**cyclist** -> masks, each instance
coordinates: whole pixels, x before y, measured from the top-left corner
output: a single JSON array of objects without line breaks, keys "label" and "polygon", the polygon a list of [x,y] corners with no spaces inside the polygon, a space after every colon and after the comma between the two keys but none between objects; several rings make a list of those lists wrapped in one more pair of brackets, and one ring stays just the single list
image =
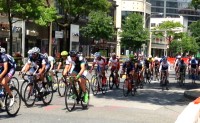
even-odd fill
[{"label": "cyclist", "polygon": [[[59,61],[58,68],[57,66],[57,71],[59,71],[59,70],[63,64],[64,61],[67,60],[68,52],[66,51],[62,51],[61,53],[61,57]],[[63,75],[65,75],[64,73]],[[64,71],[63,70],[63,72],[64,72]]]},{"label": "cyclist", "polygon": [[176,61],[175,62],[175,66],[174,64],[175,68],[176,79],[178,75],[176,74],[178,74],[177,67],[178,69],[178,64],[180,64],[181,58],[180,54],[179,56],[178,54]]},{"label": "cyclist", "polygon": [[143,85],[143,82],[141,81],[144,81],[143,75],[144,69],[144,63],[142,55],[139,55],[137,62],[135,64],[135,68],[134,73],[139,75],[140,79],[139,77],[141,83],[136,83],[137,85],[136,86],[140,85],[138,84]]},{"label": "cyclist", "polygon": [[[153,60],[152,55],[149,55],[148,60],[149,64],[149,68],[151,72],[151,77],[154,77],[153,76],[153,71],[154,65],[153,67],[154,63],[153,65],[154,61],[154,58]],[[153,78],[151,78],[151,79],[152,79]]]},{"label": "cyclist", "polygon": [[190,78],[191,72],[191,66],[190,62],[191,60],[191,56],[189,56],[187,62],[188,63],[187,66],[189,78]]},{"label": "cyclist", "polygon": [[1,48],[2,52],[0,50],[0,84],[4,87],[6,91],[9,95],[11,99],[10,98],[10,102],[9,106],[12,106],[14,103],[14,97],[11,92],[10,87],[9,89],[8,83],[12,77],[15,73],[16,65],[17,64],[8,58],[8,57],[5,53],[4,49]]},{"label": "cyclist", "polygon": [[[43,82],[44,80],[44,75],[46,66],[47,62],[46,64],[46,60],[44,56],[45,55],[40,54],[40,49],[37,47],[33,47],[32,50],[32,54],[33,55],[29,56],[28,60],[27,64],[28,63],[25,68],[25,70],[21,71],[26,73],[30,68],[32,63],[34,71],[37,70],[37,79]],[[42,83],[40,83],[40,86],[42,90]]]},{"label": "cyclist", "polygon": [[71,60],[69,61],[67,61],[73,65],[71,66],[74,66],[72,70],[72,74],[71,72],[70,76],[76,76],[76,79],[78,79],[80,83],[80,86],[84,93],[84,102],[87,103],[88,101],[88,92],[86,90],[86,74],[85,70],[86,72],[85,64],[84,60],[81,60],[77,54],[77,52],[72,50],[69,55],[70,55]]},{"label": "cyclist", "polygon": [[[161,76],[160,75],[161,79],[159,80],[162,80],[162,72],[165,71],[166,71],[167,82],[168,80],[168,79],[170,67],[169,64],[170,66],[169,62],[168,62],[166,57],[162,59],[162,61],[160,65],[159,71]],[[166,89],[168,90],[169,89],[166,85]]]},{"label": "cyclist", "polygon": [[[185,73],[183,74],[185,78],[186,65],[184,62],[183,58],[178,65],[177,72],[178,70],[178,74],[179,73]],[[181,77],[180,76],[180,74],[179,75],[177,78]]]},{"label": "cyclist", "polygon": [[111,57],[109,60],[108,66],[111,66],[111,75],[113,75],[113,72],[116,72],[117,76],[116,74],[116,77],[120,76],[118,74],[119,68],[120,70],[120,65],[119,60],[120,59],[116,58],[116,54],[114,52],[113,54],[112,52]]},{"label": "cyclist", "polygon": [[102,57],[100,52],[96,52],[95,55],[96,59],[95,57],[91,68],[89,72],[90,74],[94,68],[95,64],[97,64],[97,72],[102,74],[103,77],[102,80],[103,87],[106,83],[106,78],[105,74],[106,66],[106,59],[103,57]]},{"label": "cyclist", "polygon": [[154,65],[153,64],[155,73],[157,72],[158,74],[159,71],[160,63],[157,57],[156,57],[153,63]]},{"label": "cyclist", "polygon": [[194,58],[196,57],[192,57],[190,62],[191,68],[191,72],[195,71],[194,72],[194,74],[197,75],[198,71],[198,61]]}]

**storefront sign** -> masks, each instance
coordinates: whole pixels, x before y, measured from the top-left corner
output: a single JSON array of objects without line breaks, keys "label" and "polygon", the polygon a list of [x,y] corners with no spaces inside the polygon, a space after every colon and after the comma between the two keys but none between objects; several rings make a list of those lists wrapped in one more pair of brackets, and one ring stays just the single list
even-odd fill
[{"label": "storefront sign", "polygon": [[63,38],[63,31],[55,31],[55,38]]}]

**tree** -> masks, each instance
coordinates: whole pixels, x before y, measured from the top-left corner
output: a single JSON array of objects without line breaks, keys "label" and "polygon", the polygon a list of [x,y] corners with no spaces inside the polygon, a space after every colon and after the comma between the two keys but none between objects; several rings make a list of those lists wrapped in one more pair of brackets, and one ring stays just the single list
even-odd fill
[{"label": "tree", "polygon": [[121,43],[122,45],[135,50],[136,49],[138,49],[142,47],[140,46],[148,40],[148,32],[147,30],[143,28],[143,19],[142,15],[135,13],[131,13],[133,14],[129,14],[125,19],[124,23],[122,23],[122,32],[120,33],[121,39]]},{"label": "tree", "polygon": [[182,52],[182,42],[178,40],[175,40],[170,44],[169,49],[173,54],[174,52],[173,56],[174,55],[178,54]]},{"label": "tree", "polygon": [[191,5],[192,3],[192,5],[195,9],[195,10],[199,9],[200,1],[200,0],[192,0]]},{"label": "tree", "polygon": [[192,22],[194,23],[190,24],[189,29],[191,32],[192,37],[193,36],[198,44],[200,44],[200,21],[196,21],[198,22]]},{"label": "tree", "polygon": [[28,2],[25,0],[0,0],[0,12],[6,13],[8,17],[10,33],[10,52],[9,52],[12,56],[12,42],[13,38],[12,33],[12,24],[16,22],[13,22],[13,20],[14,16],[15,17],[20,19],[16,21],[23,20],[32,20],[37,24],[45,26],[47,26],[49,23],[50,22],[54,21],[57,17],[57,12],[55,8],[55,7],[50,6],[48,7],[49,2],[50,4],[49,0],[29,0]]},{"label": "tree", "polygon": [[[85,20],[82,18],[87,18],[90,12],[93,11],[102,11],[107,12],[111,6],[111,3],[106,0],[58,0],[58,5],[61,11],[62,16],[63,17],[56,21],[62,27],[64,31],[69,32],[66,30],[69,30],[70,26],[70,24],[74,24],[79,22],[79,20]],[[67,42],[67,36],[65,32],[64,35],[64,43]],[[69,45],[67,48],[66,44],[63,44],[63,47],[69,49]]]},{"label": "tree", "polygon": [[81,30],[82,34],[86,37],[91,37],[96,40],[104,39],[109,40],[113,38],[114,32],[113,18],[110,16],[105,12],[100,11],[94,12],[94,11],[89,14],[89,20],[86,26],[81,28]]}]

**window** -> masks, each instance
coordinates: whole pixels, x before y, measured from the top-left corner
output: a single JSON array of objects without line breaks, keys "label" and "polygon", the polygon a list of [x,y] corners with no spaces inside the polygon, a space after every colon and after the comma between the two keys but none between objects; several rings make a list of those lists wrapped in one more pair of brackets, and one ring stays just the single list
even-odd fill
[{"label": "window", "polygon": [[164,8],[160,8],[152,7],[151,10],[152,13],[158,12],[159,13],[164,13]]},{"label": "window", "polygon": [[155,23],[151,23],[151,27],[155,27],[156,24]]},{"label": "window", "polygon": [[178,13],[178,10],[176,9],[166,9],[166,13]]},{"label": "window", "polygon": [[167,1],[166,3],[166,7],[178,8],[178,3],[176,2],[171,2]]}]

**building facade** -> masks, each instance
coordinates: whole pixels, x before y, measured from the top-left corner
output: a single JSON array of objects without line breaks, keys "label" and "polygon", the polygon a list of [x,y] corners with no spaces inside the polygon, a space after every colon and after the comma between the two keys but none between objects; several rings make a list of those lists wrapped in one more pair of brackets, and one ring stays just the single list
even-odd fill
[{"label": "building facade", "polygon": [[[118,6],[116,9],[116,27],[118,32],[120,32],[121,32],[121,27],[123,19],[125,19],[127,15],[134,12],[141,13],[139,14],[143,15],[144,21],[144,27],[148,27],[147,26],[149,22],[149,20],[148,19],[151,13],[151,4],[149,3],[145,0],[116,0],[116,2]],[[118,56],[123,55],[127,54],[125,52],[127,48],[121,48],[120,39],[119,33],[118,33],[117,38],[117,43],[116,52]]]}]

